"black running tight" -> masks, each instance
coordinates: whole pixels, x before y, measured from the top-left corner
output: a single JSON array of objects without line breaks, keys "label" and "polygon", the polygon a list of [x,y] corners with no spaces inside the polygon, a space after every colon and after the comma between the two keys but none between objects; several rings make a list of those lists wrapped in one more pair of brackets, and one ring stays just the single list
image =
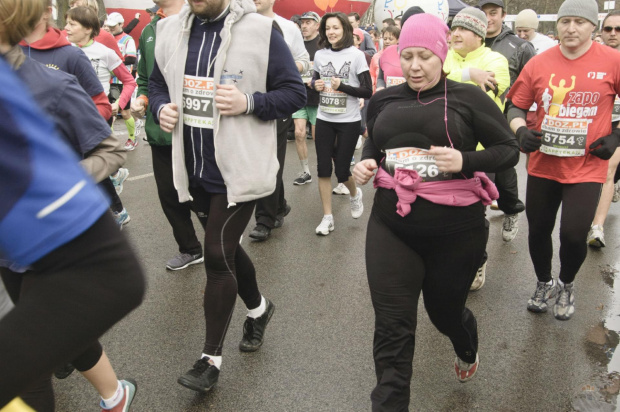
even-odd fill
[{"label": "black running tight", "polygon": [[226,194],[210,194],[199,188],[191,188],[191,194],[194,199],[194,209],[200,218],[206,216],[204,250],[207,284],[204,297],[204,312],[206,324],[206,335],[203,353],[220,357],[224,340],[234,308],[238,293],[248,309],[257,308],[261,302],[261,295],[257,286],[255,269],[252,262],[239,243],[241,237],[253,213],[255,201],[242,203],[229,207]]},{"label": "black running tight", "polygon": [[111,214],[106,213],[90,228],[80,236],[52,252],[33,265],[33,270],[20,275],[21,289],[18,302],[14,309],[0,320],[0,372],[0,408],[25,391],[35,382],[40,382],[49,377],[54,369],[71,361],[91,347],[102,334],[140,304],[144,291],[144,279],[141,268],[128,242],[119,230]]},{"label": "black running tight", "polygon": [[[479,225],[469,230],[448,235],[426,236],[411,233],[402,219],[394,213],[394,218],[387,222],[377,216],[374,210],[369,219],[366,243],[366,256],[367,274],[375,316],[375,327],[373,349],[377,385],[371,395],[372,411],[407,411],[409,406],[418,304],[420,293],[424,294],[424,305],[431,321],[440,332],[449,337],[459,358],[471,364],[475,361],[478,347],[477,324],[474,315],[465,306],[469,290],[481,261],[486,243],[486,230],[481,212]],[[446,365],[446,371],[450,371],[452,365]]]},{"label": "black running tight", "polygon": [[596,211],[602,187],[602,183],[590,183],[564,184],[551,180],[532,176],[528,176],[526,195],[526,212],[529,230],[528,240],[530,254],[538,281],[549,282],[552,278],[552,261],[553,251],[552,234],[560,204],[562,204],[562,214],[560,224],[560,271],[559,278],[565,283],[572,283],[587,255],[587,246],[586,241],[588,232]]}]

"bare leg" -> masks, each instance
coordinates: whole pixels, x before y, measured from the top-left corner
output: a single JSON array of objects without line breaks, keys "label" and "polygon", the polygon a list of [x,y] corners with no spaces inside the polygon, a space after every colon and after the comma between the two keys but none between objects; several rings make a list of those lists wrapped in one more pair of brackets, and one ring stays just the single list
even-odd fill
[{"label": "bare leg", "polygon": [[614,176],[619,163],[620,163],[620,150],[616,149],[611,159],[609,160],[607,178],[603,186],[597,209],[593,220],[592,225],[598,225],[603,226],[610,207],[614,191]]},{"label": "bare leg", "polygon": [[344,184],[347,188],[349,190],[350,194],[351,197],[355,197],[357,194],[357,189],[356,185],[352,176],[350,176],[348,181],[344,182]]},{"label": "bare leg", "polygon": [[332,215],[332,206],[331,201],[332,193],[331,178],[325,177],[319,177],[319,189],[324,215]]},{"label": "bare leg", "polygon": [[294,119],[295,131],[295,138],[297,153],[300,161],[307,160],[308,156],[308,151],[306,141],[306,119]]},{"label": "bare leg", "polygon": [[118,385],[118,380],[113,368],[105,352],[103,352],[101,357],[94,367],[87,371],[82,372],[82,374],[92,385],[99,393],[102,398],[105,399],[111,398],[116,392]]}]

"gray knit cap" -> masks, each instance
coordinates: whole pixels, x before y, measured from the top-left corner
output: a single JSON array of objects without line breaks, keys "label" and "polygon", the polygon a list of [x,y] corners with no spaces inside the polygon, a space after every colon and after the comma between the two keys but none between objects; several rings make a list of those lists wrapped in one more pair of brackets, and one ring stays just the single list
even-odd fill
[{"label": "gray knit cap", "polygon": [[454,18],[451,25],[452,28],[461,27],[471,31],[485,40],[488,22],[485,13],[480,9],[472,7],[466,7],[459,12]]},{"label": "gray knit cap", "polygon": [[564,17],[580,17],[592,22],[596,27],[598,24],[598,5],[595,0],[565,0],[558,10],[557,19],[558,20]]}]

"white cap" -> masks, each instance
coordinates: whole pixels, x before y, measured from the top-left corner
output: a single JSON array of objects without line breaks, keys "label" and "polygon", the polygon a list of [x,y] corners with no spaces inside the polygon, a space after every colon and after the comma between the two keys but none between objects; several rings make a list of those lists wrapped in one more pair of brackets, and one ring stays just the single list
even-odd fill
[{"label": "white cap", "polygon": [[108,26],[112,27],[124,23],[124,18],[121,14],[117,12],[112,12],[114,13],[109,14],[105,22],[105,25]]}]

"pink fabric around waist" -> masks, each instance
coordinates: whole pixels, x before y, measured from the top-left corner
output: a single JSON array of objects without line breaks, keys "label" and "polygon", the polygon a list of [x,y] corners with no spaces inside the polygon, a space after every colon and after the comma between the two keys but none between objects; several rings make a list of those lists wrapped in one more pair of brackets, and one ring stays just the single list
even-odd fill
[{"label": "pink fabric around waist", "polygon": [[475,172],[472,179],[458,179],[436,182],[423,182],[417,171],[402,168],[396,169],[394,178],[381,167],[379,167],[373,182],[374,188],[394,189],[398,197],[397,212],[402,218],[411,212],[411,205],[419,196],[433,203],[450,206],[468,206],[481,200],[484,205],[489,205],[500,196],[494,184],[483,172]]}]

